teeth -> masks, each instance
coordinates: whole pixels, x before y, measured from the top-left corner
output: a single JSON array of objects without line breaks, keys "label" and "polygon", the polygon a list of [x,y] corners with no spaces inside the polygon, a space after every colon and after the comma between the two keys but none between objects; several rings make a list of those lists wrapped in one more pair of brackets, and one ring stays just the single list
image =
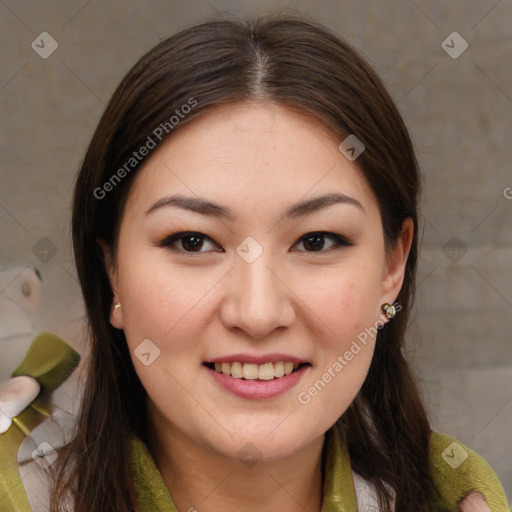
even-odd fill
[{"label": "teeth", "polygon": [[260,365],[252,363],[229,362],[217,363],[214,366],[216,371],[225,375],[240,379],[243,378],[247,380],[271,380],[275,378],[279,378],[290,374],[299,367],[298,363],[278,361],[274,363],[270,362]]},{"label": "teeth", "polygon": [[243,377],[248,380],[254,380],[258,378],[258,365],[256,364],[243,364]]},{"label": "teeth", "polygon": [[284,363],[280,361],[275,363],[274,362],[273,368],[274,366],[274,376],[276,377],[280,377],[284,376]]},{"label": "teeth", "polygon": [[267,364],[259,365],[259,369],[258,378],[261,380],[272,380],[274,377],[274,371],[273,364],[271,363],[265,363]]},{"label": "teeth", "polygon": [[244,375],[243,369],[243,365],[239,362],[235,362],[231,364],[231,375],[236,378],[242,378]]}]

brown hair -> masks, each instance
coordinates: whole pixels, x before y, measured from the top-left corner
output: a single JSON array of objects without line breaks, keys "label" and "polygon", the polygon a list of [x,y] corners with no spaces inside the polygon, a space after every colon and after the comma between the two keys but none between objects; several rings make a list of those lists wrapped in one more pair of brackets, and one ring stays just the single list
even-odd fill
[{"label": "brown hair", "polygon": [[[192,98],[197,103],[179,122],[180,126],[218,105],[254,99],[273,101],[316,117],[344,138],[354,133],[367,147],[356,161],[378,199],[387,249],[393,247],[408,216],[414,221],[414,234],[402,289],[397,299],[402,309],[379,333],[369,373],[356,399],[337,422],[349,449],[353,469],[376,485],[384,511],[391,511],[386,483],[396,491],[396,512],[431,510],[437,497],[429,462],[430,425],[413,375],[404,355],[404,336],[413,299],[417,259],[419,172],[410,137],[395,105],[375,72],[348,43],[321,25],[304,17],[279,15],[243,20],[216,19],[187,28],[158,44],[137,62],[116,89],[97,127],[78,174],[74,197],[72,228],[76,264],[87,312],[91,347],[89,365],[75,436],[60,455],[56,482],[52,490],[52,512],[61,511],[65,495],[73,496],[75,512],[132,512],[136,506],[129,461],[129,436],[143,435],[146,394],[133,367],[123,331],[113,328],[108,320],[113,296],[97,239],[103,239],[115,253],[117,233],[130,186],[140,164],[126,171],[120,180],[111,181],[117,172],[164,122],[168,128],[162,140],[173,134],[168,120]],[[97,192],[110,180],[109,193]]]}]

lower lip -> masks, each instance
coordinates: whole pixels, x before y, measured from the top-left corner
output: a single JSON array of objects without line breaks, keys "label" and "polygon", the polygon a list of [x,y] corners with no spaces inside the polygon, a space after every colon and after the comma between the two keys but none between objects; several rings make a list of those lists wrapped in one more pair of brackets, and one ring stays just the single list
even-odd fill
[{"label": "lower lip", "polygon": [[273,398],[284,393],[296,385],[308,369],[310,365],[305,365],[300,367],[297,371],[279,378],[275,378],[269,381],[249,380],[240,379],[225,375],[214,370],[204,366],[216,382],[222,387],[233,394],[239,397],[244,398],[260,400]]}]

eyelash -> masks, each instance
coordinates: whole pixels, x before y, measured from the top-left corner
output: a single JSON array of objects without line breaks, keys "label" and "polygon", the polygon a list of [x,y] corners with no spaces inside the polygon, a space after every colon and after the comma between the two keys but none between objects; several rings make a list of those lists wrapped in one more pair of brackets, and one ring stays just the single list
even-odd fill
[{"label": "eyelash", "polygon": [[[199,232],[188,231],[184,232],[180,232],[166,237],[157,244],[159,247],[166,248],[172,251],[192,256],[204,253],[209,251],[188,251],[176,248],[173,244],[189,236],[195,236],[205,240],[209,240],[218,245],[210,237]],[[317,251],[301,251],[313,254],[317,253],[322,254],[326,252],[346,246],[350,246],[354,245],[341,235],[335,233],[320,231],[315,231],[304,234],[294,245],[303,241],[312,235],[318,235],[332,239],[335,243],[334,245],[325,250],[324,249]],[[218,253],[222,251],[214,251]]]}]

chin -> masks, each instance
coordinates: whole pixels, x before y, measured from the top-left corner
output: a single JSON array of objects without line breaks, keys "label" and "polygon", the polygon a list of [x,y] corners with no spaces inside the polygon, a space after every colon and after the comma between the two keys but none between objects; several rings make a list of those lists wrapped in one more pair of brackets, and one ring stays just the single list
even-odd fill
[{"label": "chin", "polygon": [[279,427],[273,431],[267,427],[260,429],[252,428],[241,432],[239,431],[230,438],[228,443],[217,447],[225,456],[238,459],[243,461],[244,457],[267,461],[283,459],[292,455],[323,433],[307,435],[303,427],[297,430],[284,430],[279,431]]}]

